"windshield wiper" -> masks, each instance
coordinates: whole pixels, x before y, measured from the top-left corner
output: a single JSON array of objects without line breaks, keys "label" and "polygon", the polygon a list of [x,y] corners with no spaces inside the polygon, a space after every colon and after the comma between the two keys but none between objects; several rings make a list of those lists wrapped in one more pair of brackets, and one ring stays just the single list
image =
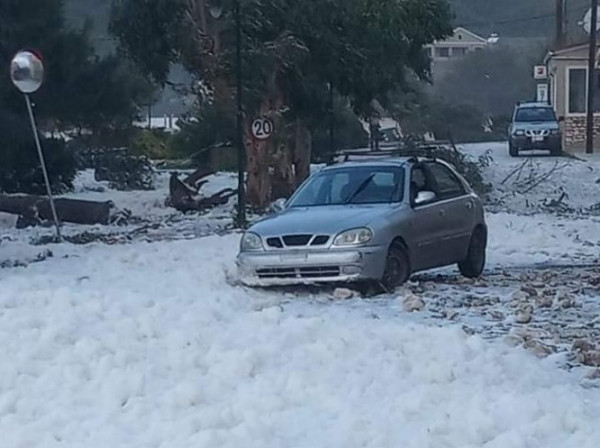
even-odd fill
[{"label": "windshield wiper", "polygon": [[348,204],[366,188],[375,176],[375,173],[373,173],[364,180],[352,194],[348,196],[344,203]]}]

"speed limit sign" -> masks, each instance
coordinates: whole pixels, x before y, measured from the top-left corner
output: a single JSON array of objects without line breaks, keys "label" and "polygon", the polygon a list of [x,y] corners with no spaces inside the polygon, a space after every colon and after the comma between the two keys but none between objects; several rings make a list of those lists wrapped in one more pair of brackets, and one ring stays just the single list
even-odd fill
[{"label": "speed limit sign", "polygon": [[274,124],[272,120],[266,117],[261,117],[254,120],[251,126],[252,134],[255,139],[262,140],[268,139],[272,134],[274,130]]}]

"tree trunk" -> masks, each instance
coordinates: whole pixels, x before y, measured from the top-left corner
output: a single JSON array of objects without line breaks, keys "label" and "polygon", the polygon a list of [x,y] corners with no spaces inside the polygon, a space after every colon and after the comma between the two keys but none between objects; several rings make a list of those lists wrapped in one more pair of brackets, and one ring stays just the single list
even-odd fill
[{"label": "tree trunk", "polygon": [[310,173],[310,167],[312,148],[312,138],[311,133],[306,124],[302,119],[298,118],[296,121],[296,129],[294,151],[294,163],[296,187],[300,185],[303,181],[309,177]]},{"label": "tree trunk", "polygon": [[[97,224],[109,225],[111,217],[111,212],[114,208],[112,201],[99,202],[64,198],[56,198],[55,203],[56,209],[59,221],[80,224],[92,225]],[[15,214],[22,216],[33,224],[34,220],[47,221],[52,220],[53,218],[49,201],[45,197],[22,195],[0,195],[0,212]]]},{"label": "tree trunk", "polygon": [[273,201],[282,198],[289,198],[295,189],[295,178],[293,166],[293,155],[289,144],[289,140],[287,138],[276,146],[272,155],[273,172],[272,177],[271,200]]},{"label": "tree trunk", "polygon": [[250,130],[252,117],[245,120],[245,128],[249,134],[246,139],[247,161],[247,203],[257,210],[263,210],[268,206],[270,193],[269,158],[269,142],[266,140],[257,140],[252,137]]},{"label": "tree trunk", "polygon": [[[257,210],[265,210],[269,204],[271,196],[272,161],[274,153],[273,148],[278,146],[284,135],[283,121],[280,112],[283,108],[283,95],[277,84],[277,73],[274,69],[267,84],[267,92],[260,104],[257,116],[269,117],[274,122],[274,133],[268,140],[255,140],[251,133],[251,123],[254,117],[247,117],[245,121],[245,127],[247,135],[247,165],[248,169],[247,190],[248,203]],[[274,177],[285,178],[278,171]]]}]

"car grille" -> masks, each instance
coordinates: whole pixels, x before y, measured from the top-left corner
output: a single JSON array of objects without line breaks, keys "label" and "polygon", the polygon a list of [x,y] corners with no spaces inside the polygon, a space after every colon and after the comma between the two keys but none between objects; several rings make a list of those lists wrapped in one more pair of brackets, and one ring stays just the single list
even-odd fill
[{"label": "car grille", "polygon": [[309,278],[332,277],[340,276],[340,266],[306,266],[299,268],[273,268],[257,269],[257,276],[261,279],[271,279],[300,278]]},{"label": "car grille", "polygon": [[303,234],[299,235],[285,235],[281,237],[271,237],[266,240],[268,247],[280,249],[286,247],[304,247],[309,245],[312,247],[325,245],[329,241],[330,237],[329,235],[306,235]]},{"label": "car grille", "polygon": [[547,136],[551,133],[550,132],[549,130],[527,130],[525,133],[526,135],[531,137],[536,136]]},{"label": "car grille", "polygon": [[284,244],[289,247],[306,246],[309,242],[312,236],[313,235],[287,235],[282,237]]}]

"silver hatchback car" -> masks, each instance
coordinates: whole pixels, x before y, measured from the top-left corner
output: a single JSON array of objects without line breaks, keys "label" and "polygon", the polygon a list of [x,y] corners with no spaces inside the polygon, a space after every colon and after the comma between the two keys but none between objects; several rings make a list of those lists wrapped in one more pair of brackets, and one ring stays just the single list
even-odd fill
[{"label": "silver hatchback car", "polygon": [[317,283],[335,283],[376,282],[389,291],[407,281],[412,273],[457,263],[461,273],[470,278],[481,276],[486,260],[487,230],[482,203],[465,179],[451,166],[443,161],[430,159],[389,157],[384,159],[349,161],[327,166],[306,180],[279,211],[253,224],[242,237],[237,262],[241,283],[252,286],[266,286]]}]

